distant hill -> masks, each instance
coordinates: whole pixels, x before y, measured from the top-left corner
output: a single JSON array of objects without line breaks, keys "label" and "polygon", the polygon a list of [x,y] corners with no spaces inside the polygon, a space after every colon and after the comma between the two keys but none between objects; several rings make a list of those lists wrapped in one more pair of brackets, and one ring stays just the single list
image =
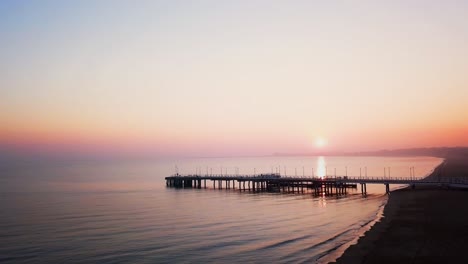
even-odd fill
[{"label": "distant hill", "polygon": [[274,153],[273,156],[309,156],[313,155],[334,156],[433,156],[438,157],[461,156],[468,156],[468,147],[431,147],[427,148],[412,148],[406,149],[384,150],[373,151],[357,152],[326,152],[304,153]]},{"label": "distant hill", "polygon": [[413,156],[418,155],[442,157],[455,156],[468,156],[468,147],[433,147],[431,148],[415,148],[405,149],[387,150],[383,150],[371,152],[367,152],[355,153],[362,155],[369,155],[390,156],[406,156],[410,155]]}]

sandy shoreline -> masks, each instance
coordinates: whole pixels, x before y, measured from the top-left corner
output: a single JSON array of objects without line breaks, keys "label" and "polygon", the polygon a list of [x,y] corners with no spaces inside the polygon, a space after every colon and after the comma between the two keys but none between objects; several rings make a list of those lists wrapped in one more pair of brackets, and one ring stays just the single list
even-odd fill
[{"label": "sandy shoreline", "polygon": [[[384,217],[359,239],[357,244],[350,246],[337,261],[337,263],[445,263],[453,261],[463,263],[468,263],[468,211],[464,209],[464,204],[468,204],[468,190],[450,189],[435,187],[427,187],[414,190],[409,188],[397,190],[391,193],[384,211]],[[438,167],[434,171],[429,177],[468,177],[468,156],[446,156],[446,161]]]}]

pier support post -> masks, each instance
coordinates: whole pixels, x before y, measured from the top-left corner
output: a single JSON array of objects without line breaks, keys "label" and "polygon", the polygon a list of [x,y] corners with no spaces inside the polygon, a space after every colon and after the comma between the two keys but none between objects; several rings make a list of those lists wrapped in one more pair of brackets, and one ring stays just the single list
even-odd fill
[{"label": "pier support post", "polygon": [[367,193],[366,183],[361,183],[361,191],[362,195],[366,195]]}]

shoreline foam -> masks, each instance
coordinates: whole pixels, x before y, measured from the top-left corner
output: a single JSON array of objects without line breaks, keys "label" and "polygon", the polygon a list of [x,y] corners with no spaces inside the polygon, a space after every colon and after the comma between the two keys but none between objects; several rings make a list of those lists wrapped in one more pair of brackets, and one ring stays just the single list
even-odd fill
[{"label": "shoreline foam", "polygon": [[361,226],[357,232],[356,231],[357,235],[351,240],[339,246],[331,252],[323,256],[317,260],[317,263],[328,263],[336,261],[340,258],[349,247],[356,244],[360,238],[364,236],[366,232],[368,232],[375,224],[381,220],[384,215],[384,210],[386,205],[388,201],[388,197],[383,200],[381,205],[379,206],[374,218],[365,224]]}]

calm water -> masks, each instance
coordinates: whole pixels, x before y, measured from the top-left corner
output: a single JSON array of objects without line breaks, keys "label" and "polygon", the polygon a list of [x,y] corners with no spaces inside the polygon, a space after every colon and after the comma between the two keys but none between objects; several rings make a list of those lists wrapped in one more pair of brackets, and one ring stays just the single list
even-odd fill
[{"label": "calm water", "polygon": [[377,213],[386,200],[384,185],[367,186],[369,194],[365,199],[356,190],[343,198],[323,197],[314,197],[310,195],[240,192],[236,190],[192,189],[174,189],[165,187],[164,177],[174,173],[176,164],[180,173],[213,172],[233,173],[238,169],[240,173],[267,172],[276,171],[279,167],[289,175],[311,176],[313,167],[315,175],[328,171],[328,175],[334,175],[335,167],[338,175],[348,174],[359,176],[360,168],[367,166],[368,176],[382,175],[385,167],[391,167],[391,176],[409,176],[409,167],[415,166],[417,176],[424,176],[442,161],[436,158],[418,157],[393,158],[387,157],[262,157],[250,158],[191,159],[164,161],[74,162],[35,162],[1,165],[0,177],[0,263],[123,263],[254,262],[297,263],[329,260],[335,254],[335,249],[356,237],[362,231],[362,227],[376,218]]}]

